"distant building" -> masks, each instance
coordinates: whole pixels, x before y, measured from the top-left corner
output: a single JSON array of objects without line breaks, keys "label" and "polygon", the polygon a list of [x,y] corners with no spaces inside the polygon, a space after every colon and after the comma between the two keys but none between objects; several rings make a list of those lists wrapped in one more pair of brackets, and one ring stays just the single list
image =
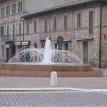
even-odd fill
[{"label": "distant building", "polygon": [[25,48],[32,47],[37,47],[39,48],[44,47],[45,38],[49,36],[52,42],[53,46],[53,48],[55,48],[59,49],[59,44],[58,46],[57,40],[59,36],[63,37],[63,42],[61,48],[61,49],[68,50],[73,52],[85,63],[91,63],[98,66],[107,67],[107,11],[106,13],[107,7],[107,1],[103,0],[0,0],[0,9],[1,13],[0,18],[0,40],[1,38],[0,47],[0,59],[6,61],[19,51]]}]

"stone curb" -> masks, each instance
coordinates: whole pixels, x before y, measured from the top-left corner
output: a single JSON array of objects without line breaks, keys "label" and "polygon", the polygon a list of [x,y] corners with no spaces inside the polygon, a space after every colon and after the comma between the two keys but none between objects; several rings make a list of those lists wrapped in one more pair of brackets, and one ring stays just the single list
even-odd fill
[{"label": "stone curb", "polygon": [[89,92],[107,92],[107,89],[88,89],[74,88],[66,88],[68,87],[65,88],[61,87],[63,88],[58,88],[52,87],[54,88],[0,88],[0,91],[14,91],[12,92],[17,91],[76,91]]}]

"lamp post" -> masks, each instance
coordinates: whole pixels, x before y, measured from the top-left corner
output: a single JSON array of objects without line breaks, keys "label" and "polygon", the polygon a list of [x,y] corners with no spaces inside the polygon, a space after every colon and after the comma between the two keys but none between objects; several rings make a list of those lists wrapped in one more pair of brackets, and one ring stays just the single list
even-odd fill
[{"label": "lamp post", "polygon": [[99,68],[101,68],[101,52],[102,54],[101,45],[101,41],[102,29],[102,4],[101,2],[100,9],[100,31],[99,44]]}]

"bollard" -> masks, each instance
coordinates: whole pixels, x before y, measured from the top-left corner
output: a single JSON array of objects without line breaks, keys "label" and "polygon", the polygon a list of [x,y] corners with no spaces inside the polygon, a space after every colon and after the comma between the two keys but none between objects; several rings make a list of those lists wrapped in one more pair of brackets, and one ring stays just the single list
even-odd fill
[{"label": "bollard", "polygon": [[51,75],[50,86],[57,86],[57,72],[53,71],[52,70]]}]

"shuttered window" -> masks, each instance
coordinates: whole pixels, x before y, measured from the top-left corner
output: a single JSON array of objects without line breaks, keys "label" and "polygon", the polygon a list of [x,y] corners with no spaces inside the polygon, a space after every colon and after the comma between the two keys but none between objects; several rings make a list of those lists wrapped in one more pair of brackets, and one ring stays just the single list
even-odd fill
[{"label": "shuttered window", "polygon": [[56,31],[56,17],[54,17],[54,25],[53,28],[54,26],[54,31]]},{"label": "shuttered window", "polygon": [[89,34],[93,34],[93,11],[90,11],[89,14]]},{"label": "shuttered window", "polygon": [[29,34],[29,22],[27,22],[26,31],[27,34]]},{"label": "shuttered window", "polygon": [[20,22],[19,24],[19,34],[23,33],[22,32],[22,26]]},{"label": "shuttered window", "polygon": [[44,31],[47,32],[47,19],[45,19],[45,22]]},{"label": "shuttered window", "polygon": [[22,2],[18,2],[18,12],[22,12]]},{"label": "shuttered window", "polygon": [[67,15],[65,15],[64,18],[64,30],[67,30]]},{"label": "shuttered window", "polygon": [[81,26],[81,14],[79,12],[77,15],[77,28],[80,28]]},{"label": "shuttered window", "polygon": [[34,21],[34,33],[38,32],[37,31],[37,23],[38,22]]},{"label": "shuttered window", "polygon": [[6,9],[6,15],[9,15],[10,13],[10,6],[7,6]]},{"label": "shuttered window", "polygon": [[4,8],[1,8],[1,16],[4,16]]},{"label": "shuttered window", "polygon": [[13,41],[15,38],[15,24],[13,24]]},{"label": "shuttered window", "polygon": [[12,7],[12,14],[15,14],[16,12],[16,4],[13,4]]},{"label": "shuttered window", "polygon": [[3,27],[2,25],[0,30],[2,31],[0,32],[2,37],[4,36],[4,26]]},{"label": "shuttered window", "polygon": [[7,36],[9,36],[9,25],[7,25]]}]

